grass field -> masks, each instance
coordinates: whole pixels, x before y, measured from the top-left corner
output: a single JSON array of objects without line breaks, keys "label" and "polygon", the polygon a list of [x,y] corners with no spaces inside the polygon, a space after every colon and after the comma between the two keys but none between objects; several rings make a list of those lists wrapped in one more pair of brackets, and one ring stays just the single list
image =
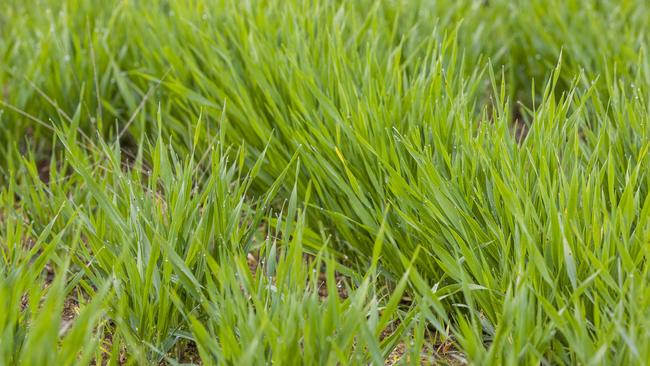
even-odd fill
[{"label": "grass field", "polygon": [[0,10],[0,365],[48,365],[309,364],[642,365],[650,363],[650,32],[650,3],[642,0],[118,0],[4,0]]}]

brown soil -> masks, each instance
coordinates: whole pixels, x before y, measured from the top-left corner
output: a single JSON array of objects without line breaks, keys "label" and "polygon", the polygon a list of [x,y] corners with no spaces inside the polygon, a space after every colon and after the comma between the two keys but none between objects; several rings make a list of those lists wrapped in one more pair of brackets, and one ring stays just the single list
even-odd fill
[{"label": "brown soil", "polygon": [[[449,342],[441,343],[436,344],[433,340],[426,340],[420,353],[420,365],[449,365],[456,366],[467,365],[468,363],[462,354],[454,348],[453,344]],[[404,342],[400,342],[389,355],[383,365],[397,365],[404,361],[408,364],[411,360],[411,356],[408,352],[408,348]]]},{"label": "brown soil", "polygon": [[527,136],[529,131],[529,127],[526,123],[522,114],[520,107],[516,106],[513,112],[513,118],[511,130],[515,138],[518,143],[522,143]]}]

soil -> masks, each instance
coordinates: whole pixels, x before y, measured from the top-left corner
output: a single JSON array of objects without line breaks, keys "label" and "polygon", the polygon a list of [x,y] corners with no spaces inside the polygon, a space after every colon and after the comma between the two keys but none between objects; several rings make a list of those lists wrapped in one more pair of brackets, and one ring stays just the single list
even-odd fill
[{"label": "soil", "polygon": [[521,144],[527,136],[529,131],[529,127],[526,123],[519,107],[515,107],[513,113],[513,118],[512,125],[511,129],[517,142]]}]

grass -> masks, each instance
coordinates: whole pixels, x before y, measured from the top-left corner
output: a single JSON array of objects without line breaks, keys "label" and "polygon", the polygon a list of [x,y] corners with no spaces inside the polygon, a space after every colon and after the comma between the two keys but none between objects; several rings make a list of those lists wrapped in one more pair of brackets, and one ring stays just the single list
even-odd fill
[{"label": "grass", "polygon": [[650,157],[650,67],[647,32],[650,10],[644,1],[505,1],[252,1],[151,0],[118,2],[29,0],[9,2],[0,18],[0,300],[7,311],[0,315],[0,364],[385,364],[644,364],[650,362],[648,248],[650,241]]}]

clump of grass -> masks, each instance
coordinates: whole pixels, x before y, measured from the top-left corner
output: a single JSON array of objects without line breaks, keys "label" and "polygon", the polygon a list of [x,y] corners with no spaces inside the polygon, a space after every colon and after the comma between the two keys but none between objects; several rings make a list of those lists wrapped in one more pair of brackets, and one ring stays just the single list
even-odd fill
[{"label": "clump of grass", "polygon": [[[59,362],[55,352],[31,353],[30,348],[45,346],[61,351],[62,363],[113,362],[138,364],[179,361],[190,345],[197,347],[204,363],[239,362],[283,362],[318,359],[329,364],[350,360],[380,362],[412,324],[396,301],[404,293],[406,281],[390,297],[389,306],[384,308],[386,289],[377,283],[375,270],[363,277],[328,259],[324,248],[315,261],[305,262],[303,245],[314,247],[320,236],[309,230],[295,191],[280,213],[270,216],[279,183],[290,170],[290,165],[265,195],[255,197],[248,189],[265,156],[258,157],[259,164],[246,174],[244,150],[225,149],[217,137],[214,147],[200,160],[181,160],[166,147],[162,136],[153,144],[143,142],[134,162],[125,167],[120,147],[99,141],[84,148],[78,144],[75,126],[61,125],[56,128],[62,150],[53,152],[49,183],[42,182],[33,159],[25,158],[3,197],[11,197],[3,206],[7,211],[7,247],[4,252],[6,276],[2,281],[9,307],[7,329],[28,330],[25,344],[6,344],[5,361],[18,364]],[[58,335],[50,329],[60,327],[64,301],[75,290],[82,291],[89,300],[72,320],[60,334],[64,343],[57,345]],[[336,268],[351,275],[346,298],[339,298],[334,273]],[[379,334],[402,317],[406,318],[392,339],[381,342]],[[247,253],[260,252],[265,263],[252,270],[246,262]],[[51,286],[43,284],[45,265],[53,267],[54,281]],[[33,232],[40,238],[29,248],[26,242]],[[30,299],[28,310],[16,304],[24,298]],[[323,285],[331,295],[321,299]],[[150,166],[145,166],[142,157],[151,157]],[[326,279],[319,274],[326,263]],[[39,335],[32,342],[31,332]]]}]

